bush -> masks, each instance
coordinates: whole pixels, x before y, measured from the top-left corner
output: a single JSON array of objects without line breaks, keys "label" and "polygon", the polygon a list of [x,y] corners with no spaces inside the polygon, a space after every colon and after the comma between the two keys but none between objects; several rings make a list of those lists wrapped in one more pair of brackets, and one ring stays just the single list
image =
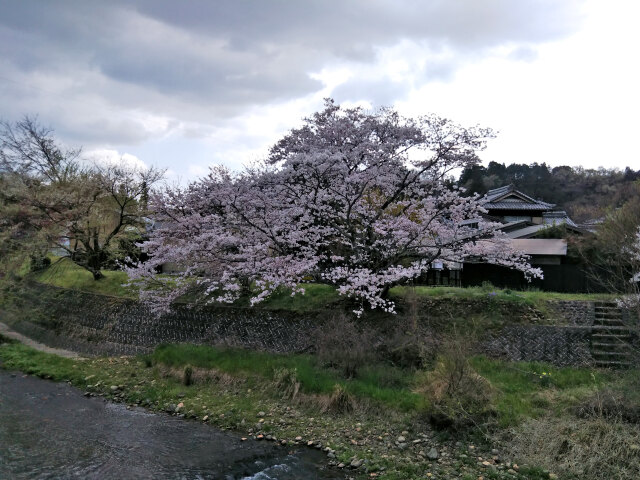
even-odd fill
[{"label": "bush", "polygon": [[615,392],[609,389],[605,389],[596,393],[584,401],[574,409],[574,413],[581,418],[600,418],[618,421],[625,421],[631,423],[640,424],[640,406],[630,399],[626,397],[624,393],[620,392]]},{"label": "bush", "polygon": [[335,384],[333,391],[330,396],[326,397],[321,403],[321,409],[323,413],[330,412],[340,414],[346,414],[354,411],[356,403],[352,395],[349,394],[343,386],[339,384]]},{"label": "bush", "polygon": [[297,370],[294,368],[281,367],[274,370],[273,382],[276,389],[278,391],[282,394],[282,399],[294,400],[298,395],[301,385],[297,377]]},{"label": "bush", "polygon": [[459,337],[444,341],[433,370],[422,375],[419,381],[418,391],[425,395],[427,402],[427,413],[430,423],[437,428],[458,430],[473,426],[480,426],[486,423],[490,417],[496,416],[493,401],[495,397],[495,391],[489,381],[474,371],[469,362],[471,349],[468,340]]},{"label": "bush", "polygon": [[183,377],[182,381],[185,386],[190,386],[193,382],[193,368],[189,365],[188,365],[184,367],[183,373]]},{"label": "bush", "polygon": [[51,265],[51,260],[49,257],[40,255],[30,255],[30,261],[29,268],[31,272],[36,272],[44,270]]},{"label": "bush", "polygon": [[315,330],[313,336],[317,357],[324,366],[335,368],[348,378],[356,377],[358,372],[363,367],[374,363],[379,359],[376,350],[376,339],[371,330],[357,324],[343,315],[339,315]]}]

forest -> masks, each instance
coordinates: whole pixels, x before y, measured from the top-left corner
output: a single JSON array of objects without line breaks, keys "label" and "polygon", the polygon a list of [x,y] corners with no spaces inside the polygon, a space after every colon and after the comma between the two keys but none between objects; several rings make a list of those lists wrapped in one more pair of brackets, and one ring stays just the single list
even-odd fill
[{"label": "forest", "polygon": [[535,198],[556,204],[556,208],[566,210],[571,218],[579,224],[604,217],[607,212],[621,207],[630,200],[640,196],[640,190],[637,182],[640,178],[640,171],[627,167],[623,170],[602,168],[594,169],[565,166],[551,167],[545,163],[521,164],[516,163],[508,165],[491,161],[487,166],[476,164],[464,169],[458,181],[458,185],[465,188],[468,194],[477,193],[483,196],[488,190],[512,183],[521,191]]}]

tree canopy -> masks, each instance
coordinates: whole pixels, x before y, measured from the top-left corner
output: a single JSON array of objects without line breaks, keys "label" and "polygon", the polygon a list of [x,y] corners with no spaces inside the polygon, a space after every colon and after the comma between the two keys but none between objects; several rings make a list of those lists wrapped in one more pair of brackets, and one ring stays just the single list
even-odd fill
[{"label": "tree canopy", "polygon": [[[389,108],[370,113],[360,108],[342,108],[328,99],[323,110],[306,119],[301,127],[291,131],[271,148],[265,160],[237,175],[215,166],[209,175],[184,189],[168,189],[152,199],[159,223],[145,247],[153,259],[129,273],[137,279],[159,282],[171,287],[167,296],[161,296],[157,284],[147,292],[148,298],[168,300],[182,293],[193,282],[181,281],[193,275],[206,301],[233,301],[244,291],[252,290],[252,304],[261,301],[279,287],[289,287],[294,294],[304,292],[304,282],[333,284],[340,293],[360,301],[359,314],[365,305],[393,312],[394,305],[385,295],[391,286],[413,279],[427,271],[436,258],[448,264],[472,258],[504,265],[537,275],[520,253],[513,251],[506,236],[496,230],[496,225],[479,219],[482,210],[475,197],[466,197],[445,181],[453,170],[470,167],[478,162],[477,153],[494,134],[489,128],[465,127],[433,115],[413,119],[403,117]],[[183,270],[179,278],[166,279],[155,275],[156,268],[167,261],[179,264]]]}]

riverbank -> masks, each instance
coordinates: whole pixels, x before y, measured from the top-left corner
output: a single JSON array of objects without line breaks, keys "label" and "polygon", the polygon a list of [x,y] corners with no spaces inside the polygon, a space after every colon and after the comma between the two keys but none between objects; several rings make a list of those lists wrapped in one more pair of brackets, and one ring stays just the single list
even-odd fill
[{"label": "riverbank", "polygon": [[[534,379],[530,374],[531,364],[512,364],[510,369],[476,358],[476,367],[496,388],[494,427],[483,436],[474,427],[463,432],[434,431],[414,386],[415,377],[404,385],[388,386],[387,396],[378,394],[367,381],[332,377],[305,356],[264,356],[258,360],[252,352],[215,350],[194,352],[191,347],[165,347],[148,356],[74,360],[36,351],[23,345],[13,343],[0,346],[0,361],[3,367],[58,381],[68,381],[88,396],[100,396],[131,406],[142,406],[148,409],[238,432],[246,442],[258,441],[309,447],[322,451],[331,467],[359,478],[407,479],[411,478],[514,479],[587,478],[518,463],[503,433],[516,431],[531,418],[542,424],[548,419],[563,419],[570,407],[583,401],[615,380],[605,375],[586,371],[548,368],[553,380]],[[417,403],[407,404],[396,399],[411,398]],[[636,441],[631,434],[628,444],[631,449]],[[328,393],[326,380],[335,382]],[[501,421],[510,428],[498,427]]]}]

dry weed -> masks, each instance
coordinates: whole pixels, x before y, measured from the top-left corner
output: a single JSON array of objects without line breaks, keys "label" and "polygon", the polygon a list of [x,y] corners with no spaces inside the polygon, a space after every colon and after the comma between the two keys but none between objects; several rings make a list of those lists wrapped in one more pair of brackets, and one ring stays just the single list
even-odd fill
[{"label": "dry weed", "polygon": [[301,385],[297,378],[297,371],[295,368],[291,369],[282,367],[284,368],[279,368],[274,371],[273,383],[276,390],[282,394],[282,399],[291,400],[295,400],[298,396]]},{"label": "dry weed", "polygon": [[531,420],[516,428],[512,429],[504,440],[510,456],[524,462],[541,466],[555,472],[573,475],[585,480],[640,479],[640,427],[617,420],[611,420],[601,417],[582,419],[566,418],[547,418]]},{"label": "dry weed", "polygon": [[158,365],[158,373],[165,378],[173,378],[186,385],[197,384],[214,383],[221,386],[229,386],[236,385],[242,382],[242,380],[215,369],[209,369],[187,366],[183,368],[169,367]]}]

